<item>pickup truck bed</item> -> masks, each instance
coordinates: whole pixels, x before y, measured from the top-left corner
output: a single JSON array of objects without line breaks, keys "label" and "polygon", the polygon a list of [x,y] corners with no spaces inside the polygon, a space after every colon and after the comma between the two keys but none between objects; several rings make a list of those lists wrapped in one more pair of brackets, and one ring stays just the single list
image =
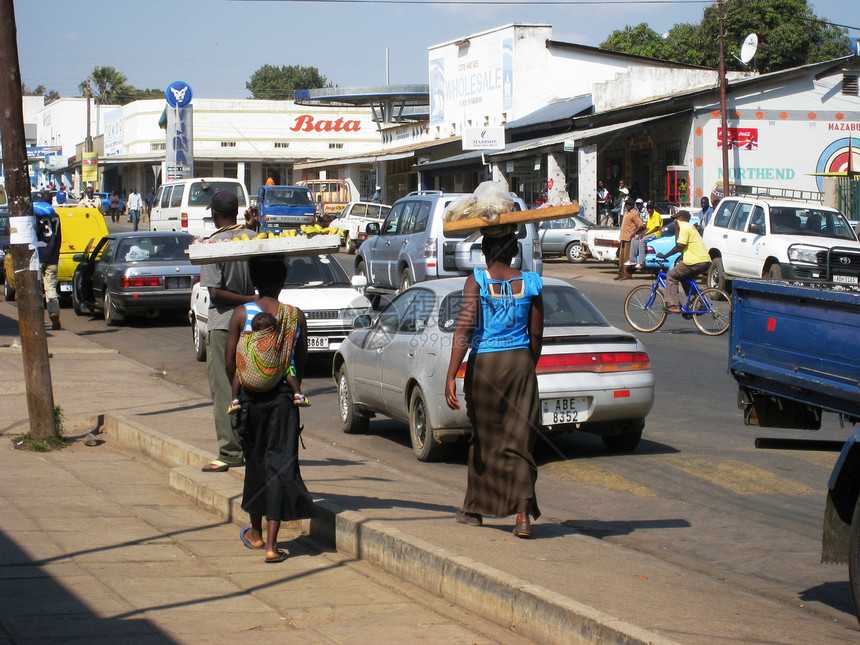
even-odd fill
[{"label": "pickup truck bed", "polygon": [[820,425],[820,410],[832,411],[843,415],[853,422],[860,420],[860,292],[857,287],[737,279],[733,283],[733,303],[729,358],[729,371],[740,385],[740,402],[745,408],[745,421],[752,425],[817,429]]}]

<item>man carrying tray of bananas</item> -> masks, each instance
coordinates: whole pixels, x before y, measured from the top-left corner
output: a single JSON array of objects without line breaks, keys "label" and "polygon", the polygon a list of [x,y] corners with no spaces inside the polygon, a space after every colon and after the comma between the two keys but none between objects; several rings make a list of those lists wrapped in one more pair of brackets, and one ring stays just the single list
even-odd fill
[{"label": "man carrying tray of bananas", "polygon": [[[201,468],[205,472],[226,472],[229,468],[243,465],[243,458],[233,425],[233,418],[226,414],[232,398],[231,384],[226,375],[225,351],[230,319],[236,307],[255,300],[255,292],[251,281],[247,262],[243,260],[201,265],[200,286],[208,288],[210,300],[208,314],[208,330],[206,338],[206,351],[207,374],[213,405],[213,413],[219,452],[217,459]],[[229,240],[246,235],[252,239],[257,233],[241,224],[237,224],[238,208],[237,196],[229,190],[223,190],[213,195],[210,207],[213,221],[218,230],[209,237],[210,241]]]}]

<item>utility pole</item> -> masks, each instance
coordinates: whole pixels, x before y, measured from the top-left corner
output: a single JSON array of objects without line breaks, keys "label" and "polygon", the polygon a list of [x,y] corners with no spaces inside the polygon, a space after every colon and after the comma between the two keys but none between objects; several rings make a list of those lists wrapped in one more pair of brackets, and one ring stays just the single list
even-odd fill
[{"label": "utility pole", "polygon": [[727,88],[725,59],[724,36],[724,23],[723,0],[718,0],[719,34],[719,71],[720,97],[721,131],[721,138],[723,185],[723,197],[729,197],[728,152],[727,121]]},{"label": "utility pole", "polygon": [[92,152],[91,122],[91,79],[89,75],[86,80],[87,110],[86,137],[85,152]]},{"label": "utility pole", "polygon": [[36,239],[36,223],[32,208],[23,119],[21,84],[13,0],[0,0],[0,128],[3,160],[6,176],[6,190],[9,201],[10,235],[18,310],[31,437],[35,439],[49,439],[57,437],[54,421],[54,407],[41,288],[39,277],[37,251],[30,246]]}]

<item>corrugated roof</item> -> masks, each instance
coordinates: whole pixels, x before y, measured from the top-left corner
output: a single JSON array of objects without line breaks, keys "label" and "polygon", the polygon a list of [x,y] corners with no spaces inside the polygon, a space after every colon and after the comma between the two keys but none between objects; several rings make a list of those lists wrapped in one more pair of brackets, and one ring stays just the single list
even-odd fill
[{"label": "corrugated roof", "polygon": [[567,99],[557,100],[522,117],[506,124],[506,129],[513,129],[541,124],[550,125],[555,122],[562,121],[576,116],[593,113],[593,105],[591,93]]}]

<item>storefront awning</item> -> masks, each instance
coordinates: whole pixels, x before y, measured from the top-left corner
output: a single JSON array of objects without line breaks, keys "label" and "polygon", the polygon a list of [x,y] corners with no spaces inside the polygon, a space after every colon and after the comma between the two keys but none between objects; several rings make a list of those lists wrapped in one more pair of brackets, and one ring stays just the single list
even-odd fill
[{"label": "storefront awning", "polygon": [[295,164],[294,170],[315,170],[346,165],[383,162],[414,157],[419,151],[451,144],[460,141],[460,137],[452,137],[447,139],[428,141],[395,148],[385,149],[348,156]]},{"label": "storefront awning", "polygon": [[485,156],[496,161],[534,154],[539,151],[543,152],[564,145],[566,141],[571,141],[578,146],[593,140],[624,134],[663,122],[677,119],[690,114],[692,110],[685,110],[677,112],[603,126],[573,131],[536,139],[508,144],[504,150],[490,153]]}]

